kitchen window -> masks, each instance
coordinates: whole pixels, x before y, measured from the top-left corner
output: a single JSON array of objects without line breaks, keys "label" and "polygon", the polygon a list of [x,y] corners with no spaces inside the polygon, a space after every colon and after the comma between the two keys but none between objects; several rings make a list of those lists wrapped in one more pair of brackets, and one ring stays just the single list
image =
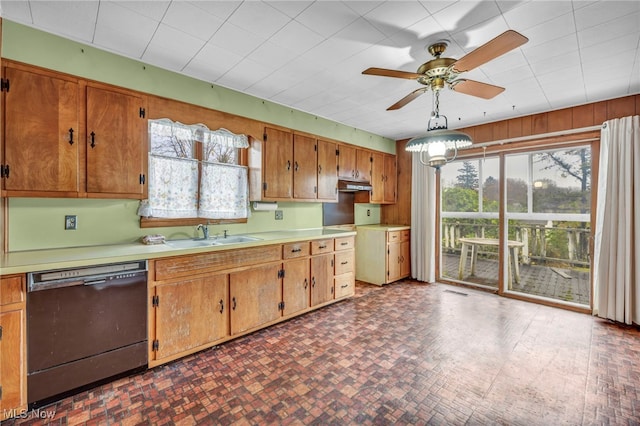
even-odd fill
[{"label": "kitchen window", "polygon": [[142,226],[167,226],[167,220],[177,225],[191,224],[186,219],[205,219],[214,223],[221,222],[246,221],[248,214],[248,174],[247,167],[240,164],[240,149],[248,147],[247,136],[234,134],[225,129],[211,130],[202,124],[188,125],[166,119],[159,120],[149,120],[149,175],[148,198],[140,213]]}]

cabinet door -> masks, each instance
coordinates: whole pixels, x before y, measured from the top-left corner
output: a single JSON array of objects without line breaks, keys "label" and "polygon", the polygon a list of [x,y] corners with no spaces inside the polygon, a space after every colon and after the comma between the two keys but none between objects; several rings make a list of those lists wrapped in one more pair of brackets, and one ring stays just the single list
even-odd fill
[{"label": "cabinet door", "polygon": [[333,265],[334,257],[333,253],[315,256],[311,258],[311,307],[328,301],[334,299],[334,284]]},{"label": "cabinet door", "polygon": [[395,203],[396,199],[397,172],[396,161],[396,157],[391,155],[384,155],[384,175],[383,179],[384,185],[384,192],[383,197],[385,203]]},{"label": "cabinet door", "polygon": [[78,139],[82,133],[79,128],[78,107],[78,84],[74,81],[46,73],[42,74],[5,67],[5,77],[10,81],[10,90],[6,92],[4,108],[5,164],[9,165],[9,176],[4,179],[6,190],[19,191],[78,192]]},{"label": "cabinet door", "polygon": [[266,140],[264,144],[263,156],[263,193],[265,199],[291,199],[293,194],[292,187],[293,165],[293,138],[290,132],[269,128],[265,128],[265,132]]},{"label": "cabinet door", "polygon": [[268,265],[230,274],[230,326],[232,335],[254,328],[277,319],[281,316],[280,305],[282,298],[281,280],[278,273],[281,265]]},{"label": "cabinet door", "polygon": [[410,241],[401,241],[400,246],[401,269],[400,273],[401,277],[406,277],[410,276],[411,272],[410,267]]},{"label": "cabinet door", "polygon": [[87,193],[117,194],[126,197],[141,197],[144,192],[144,159],[147,151],[146,136],[146,120],[141,116],[142,98],[129,94],[88,86],[87,91]]},{"label": "cabinet door", "polygon": [[2,398],[1,402],[3,410],[0,413],[0,420],[2,420],[11,412],[10,409],[15,409],[24,408],[26,404],[24,390],[26,385],[25,382],[26,378],[24,352],[24,309],[20,309],[11,311],[0,313],[0,324],[2,324],[2,339],[0,339],[0,372],[2,391]]},{"label": "cabinet door", "polygon": [[371,203],[383,203],[385,190],[384,183],[384,155],[381,153],[372,153],[371,174],[371,183],[372,187],[371,196]]},{"label": "cabinet door", "polygon": [[228,297],[227,274],[220,274],[168,284],[163,284],[156,287],[156,294],[159,299],[156,315],[155,334],[159,344],[155,359],[162,359],[178,353],[211,343],[228,335]]},{"label": "cabinet door", "polygon": [[284,263],[283,294],[284,308],[283,315],[290,315],[303,310],[309,307],[310,299],[310,262],[308,258],[303,258],[289,261]]},{"label": "cabinet door", "polygon": [[317,195],[317,150],[316,139],[301,135],[294,135],[293,188],[294,189],[293,196],[296,199],[316,199]]},{"label": "cabinet door", "polygon": [[400,278],[401,268],[401,253],[400,244],[402,244],[398,242],[396,243],[389,243],[387,246],[387,283],[394,282]]},{"label": "cabinet door", "polygon": [[356,174],[355,179],[359,181],[372,182],[372,152],[368,150],[357,149],[356,156],[357,167],[356,168]]},{"label": "cabinet door", "polygon": [[339,163],[338,172],[339,177],[343,179],[351,180],[355,179],[356,175],[357,168],[356,159],[356,148],[351,146],[344,145],[340,145],[338,159]]},{"label": "cabinet door", "polygon": [[317,196],[318,200],[326,201],[337,202],[338,198],[337,185],[337,156],[336,154],[337,144],[327,141],[319,140],[317,141],[318,151],[318,169],[317,173],[318,185],[318,192]]}]

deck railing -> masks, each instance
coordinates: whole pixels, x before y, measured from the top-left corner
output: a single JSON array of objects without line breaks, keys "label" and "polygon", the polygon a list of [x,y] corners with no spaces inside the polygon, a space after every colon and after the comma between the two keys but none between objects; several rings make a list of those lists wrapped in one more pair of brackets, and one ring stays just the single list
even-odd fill
[{"label": "deck railing", "polygon": [[[589,254],[589,247],[590,229],[574,226],[555,226],[550,223],[544,225],[520,223],[509,225],[509,240],[523,241],[524,245],[520,251],[520,260],[521,264],[562,265],[577,267],[588,267],[590,263]],[[460,253],[461,247],[459,238],[469,237],[484,238],[499,238],[499,228],[495,220],[480,219],[473,221],[447,218],[442,220],[442,246],[443,252],[454,253]],[[478,254],[480,255],[497,258],[497,251],[488,248]]]}]

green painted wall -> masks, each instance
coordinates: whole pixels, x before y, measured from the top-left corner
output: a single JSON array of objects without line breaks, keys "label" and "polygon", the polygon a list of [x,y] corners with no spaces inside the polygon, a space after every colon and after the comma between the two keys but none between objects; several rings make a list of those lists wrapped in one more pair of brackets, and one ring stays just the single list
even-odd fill
[{"label": "green painted wall", "polygon": [[[231,90],[165,70],[5,20],[2,25],[2,57],[152,94],[183,101],[255,119],[381,151],[395,153],[395,141]],[[9,200],[7,233],[10,251],[109,244],[130,243],[147,234],[160,233],[172,238],[196,236],[194,227],[178,227],[154,229],[140,229],[137,214],[138,201],[128,200],[16,198]],[[213,234],[228,228],[230,234],[300,228],[313,228],[322,226],[322,205],[318,203],[280,203],[278,208],[284,211],[284,220],[275,221],[273,211],[253,212],[247,223],[210,227]],[[357,224],[380,223],[380,205],[356,205],[355,216]],[[73,214],[78,216],[78,230],[64,231],[64,215]]]}]

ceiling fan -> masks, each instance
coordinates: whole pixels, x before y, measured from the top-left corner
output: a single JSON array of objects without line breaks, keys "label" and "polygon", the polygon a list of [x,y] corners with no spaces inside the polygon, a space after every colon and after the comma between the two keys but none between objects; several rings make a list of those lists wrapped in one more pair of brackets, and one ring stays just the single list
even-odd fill
[{"label": "ceiling fan", "polygon": [[427,49],[434,58],[420,66],[416,73],[379,68],[369,68],[361,73],[365,74],[408,79],[414,79],[426,86],[412,92],[391,106],[386,110],[398,110],[430,89],[435,93],[447,86],[454,91],[486,99],[491,99],[505,90],[501,87],[468,79],[459,78],[460,74],[471,70],[500,56],[526,43],[529,39],[514,30],[508,30],[459,59],[441,57],[448,45],[447,40],[442,40],[428,46]]}]

